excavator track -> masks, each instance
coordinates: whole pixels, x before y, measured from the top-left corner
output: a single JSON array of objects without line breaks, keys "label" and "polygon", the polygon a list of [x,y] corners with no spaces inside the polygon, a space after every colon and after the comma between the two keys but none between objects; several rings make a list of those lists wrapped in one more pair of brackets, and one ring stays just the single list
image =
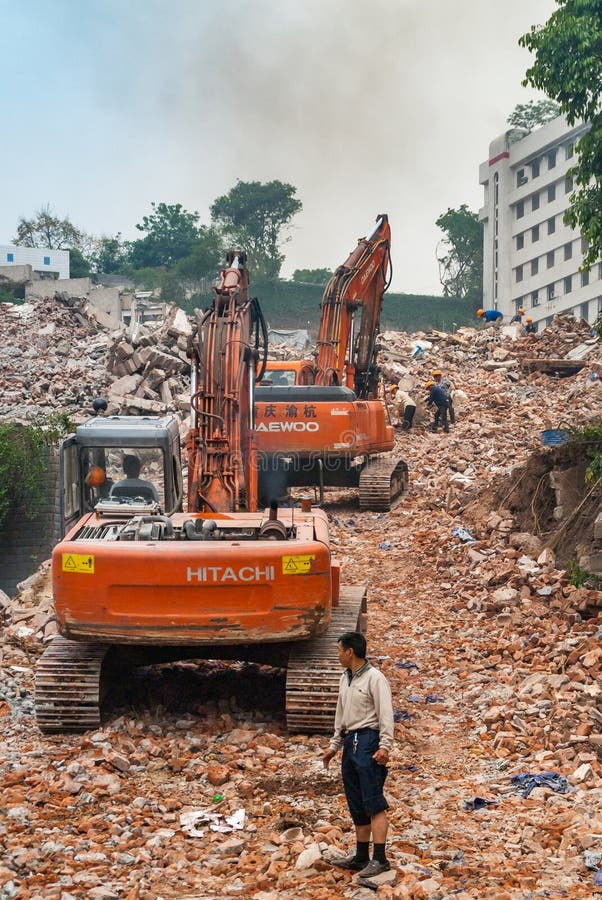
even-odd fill
[{"label": "excavator track", "polygon": [[294,647],[289,656],[286,684],[286,706],[288,731],[308,733],[332,733],[340,679],[342,672],[338,657],[337,637],[347,631],[366,631],[366,586],[341,586],[339,605],[333,608],[330,625],[326,632],[313,640]]},{"label": "excavator track", "polygon": [[406,463],[401,459],[390,454],[385,454],[369,459],[361,472],[359,482],[359,510],[387,511],[391,509],[393,503],[408,487],[408,468]]},{"label": "excavator track", "polygon": [[43,733],[66,732],[79,732],[100,727],[100,690],[102,663],[110,646],[101,643],[72,641],[57,635],[38,661],[36,672],[35,691],[35,707],[38,726]]}]

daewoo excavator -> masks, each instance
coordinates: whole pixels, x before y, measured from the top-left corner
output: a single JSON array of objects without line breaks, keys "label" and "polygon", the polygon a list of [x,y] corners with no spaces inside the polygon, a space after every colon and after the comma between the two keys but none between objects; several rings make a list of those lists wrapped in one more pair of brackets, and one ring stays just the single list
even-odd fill
[{"label": "daewoo excavator", "polygon": [[261,462],[260,495],[267,499],[296,485],[319,485],[322,500],[324,486],[359,487],[359,509],[389,510],[394,499],[407,487],[408,471],[406,463],[391,453],[394,446],[394,432],[382,394],[379,369],[376,363],[376,346],[383,296],[390,283],[390,228],[387,215],[380,215],[371,236],[360,239],[356,248],[336,271],[326,287],[321,304],[321,318],[316,361],[312,378],[307,377],[307,363],[303,363],[306,381],[288,386],[277,381],[281,368],[287,367],[289,380],[300,368],[291,363],[267,363],[267,377],[272,384],[258,387],[256,394],[257,420],[257,443]]},{"label": "daewoo excavator", "polygon": [[254,384],[264,365],[267,331],[257,300],[249,298],[245,254],[230,251],[210,308],[198,316],[191,347],[191,420],[186,442],[188,469],[187,509],[184,513],[178,426],[176,418],[98,416],[84,424],[63,445],[61,455],[61,496],[66,535],[54,549],[52,563],[54,601],[59,631],[38,662],[35,700],[38,725],[43,732],[79,731],[99,726],[102,692],[111,690],[111,675],[117,665],[142,665],[179,659],[224,658],[287,666],[286,702],[288,728],[301,731],[328,731],[332,728],[340,675],[336,638],[342,631],[365,627],[365,588],[339,586],[339,567],[331,555],[326,514],[305,500],[300,508],[257,510],[257,460],[254,425]]}]

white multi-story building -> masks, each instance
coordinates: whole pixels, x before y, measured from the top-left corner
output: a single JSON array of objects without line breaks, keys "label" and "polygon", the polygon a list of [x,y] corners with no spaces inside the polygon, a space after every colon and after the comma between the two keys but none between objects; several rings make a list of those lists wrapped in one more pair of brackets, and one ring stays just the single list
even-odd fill
[{"label": "white multi-story building", "polygon": [[16,266],[31,266],[34,279],[50,278],[57,279],[70,279],[70,263],[69,250],[62,250],[38,248],[30,248],[13,245],[0,245],[0,268]]},{"label": "white multi-story building", "polygon": [[539,329],[550,323],[556,313],[572,314],[593,323],[602,308],[602,263],[597,264],[588,272],[581,272],[584,245],[580,234],[563,223],[563,218],[573,187],[568,171],[575,163],[575,145],[589,126],[581,124],[571,128],[562,116],[517,140],[517,130],[507,131],[490,144],[488,161],[480,165],[480,182],[484,187],[484,205],[478,216],[484,225],[484,261],[483,308],[497,308],[510,318],[522,306]]}]

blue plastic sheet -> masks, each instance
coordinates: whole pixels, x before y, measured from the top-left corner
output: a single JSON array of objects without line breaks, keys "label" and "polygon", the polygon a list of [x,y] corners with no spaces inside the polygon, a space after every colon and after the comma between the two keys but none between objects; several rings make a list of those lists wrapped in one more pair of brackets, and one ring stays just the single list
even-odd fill
[{"label": "blue plastic sheet", "polygon": [[411,720],[411,715],[405,710],[395,710],[393,718],[394,718],[394,722],[409,721]]},{"label": "blue plastic sheet", "polygon": [[395,661],[395,667],[399,669],[405,669],[409,670],[414,669],[419,669],[418,665],[413,662],[409,660],[405,660],[401,661]]},{"label": "blue plastic sheet", "polygon": [[565,794],[569,792],[569,784],[566,778],[558,773],[553,772],[539,774],[523,773],[515,775],[511,780],[511,784],[513,784],[525,799],[529,797],[530,793],[537,787],[547,787],[558,793]]}]

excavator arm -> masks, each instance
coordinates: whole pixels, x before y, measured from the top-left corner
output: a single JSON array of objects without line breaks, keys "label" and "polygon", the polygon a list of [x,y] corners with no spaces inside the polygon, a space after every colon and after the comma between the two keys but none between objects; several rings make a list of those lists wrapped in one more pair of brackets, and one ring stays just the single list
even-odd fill
[{"label": "excavator arm", "polygon": [[262,377],[267,353],[267,328],[257,300],[248,297],[249,277],[244,253],[229,251],[227,258],[227,268],[221,271],[212,304],[199,318],[192,346],[191,426],[187,438],[188,468],[188,511],[232,512],[257,509],[257,475],[253,396],[255,381]]},{"label": "excavator arm", "polygon": [[[390,228],[387,214],[377,216],[377,225],[369,237],[360,239],[357,246],[344,263],[338,267],[326,288],[323,297],[316,367],[316,383],[324,385],[344,385],[352,388],[360,399],[376,396],[378,379],[375,363],[375,343],[378,332],[383,295],[390,283]],[[359,310],[359,325],[355,333],[354,315]]]}]

